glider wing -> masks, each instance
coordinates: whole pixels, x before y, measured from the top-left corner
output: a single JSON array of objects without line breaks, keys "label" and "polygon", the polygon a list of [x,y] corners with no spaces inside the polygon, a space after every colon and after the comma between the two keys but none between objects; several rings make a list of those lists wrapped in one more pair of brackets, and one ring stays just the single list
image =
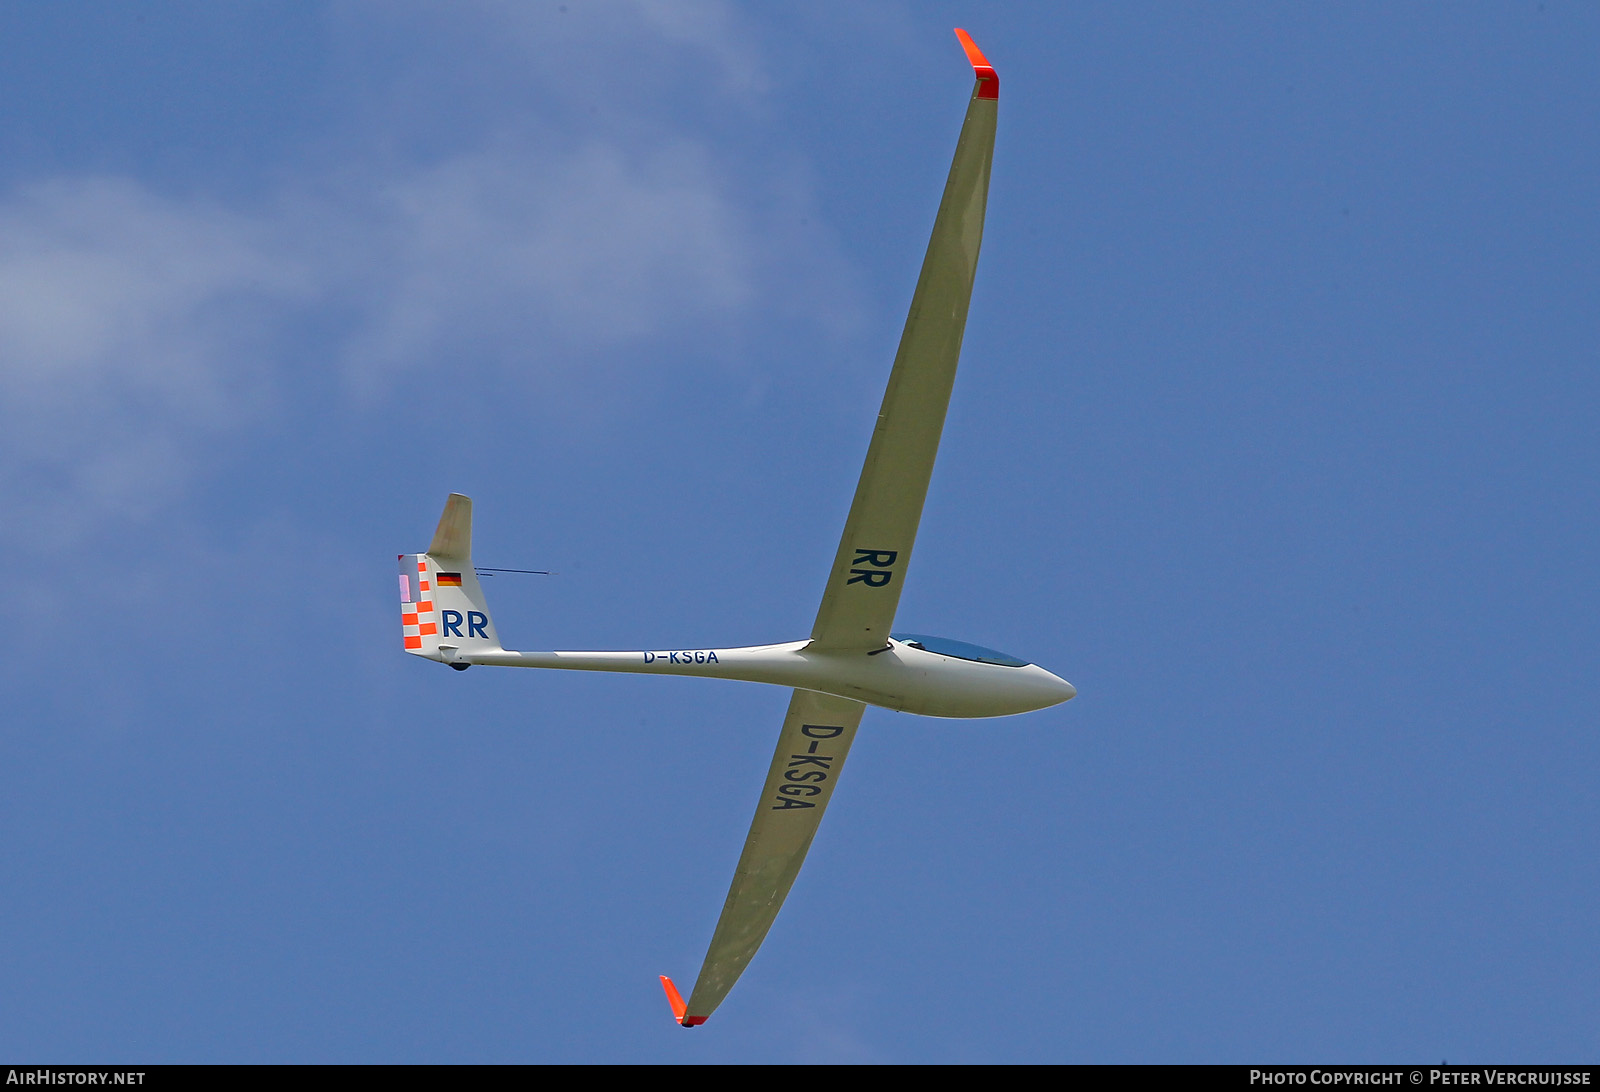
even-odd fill
[{"label": "glider wing", "polygon": [[702,1023],[723,1000],[759,948],[788,893],[801,866],[834,789],[865,707],[861,702],[798,689],[793,695],[764,788],[706,957],[687,1002],[682,1004],[670,979],[662,978],[677,1018],[685,1027]]},{"label": "glider wing", "polygon": [[954,380],[981,243],[997,117],[998,77],[964,31],[956,30],[977,76],[923,265],[857,489],[814,626],[810,647],[818,651],[885,648],[921,515]]},{"label": "glider wing", "polygon": [[[872,650],[886,647],[939,443],[960,350],[981,241],[996,125],[998,77],[964,31],[956,30],[977,77],[870,447],[808,647],[818,651]],[[703,1023],[723,1000],[759,948],[797,876],[831,795],[864,710],[862,702],[803,690],[794,692],[758,807],[703,965],[687,1002],[666,975],[661,980],[676,1019],[686,1027]]]}]

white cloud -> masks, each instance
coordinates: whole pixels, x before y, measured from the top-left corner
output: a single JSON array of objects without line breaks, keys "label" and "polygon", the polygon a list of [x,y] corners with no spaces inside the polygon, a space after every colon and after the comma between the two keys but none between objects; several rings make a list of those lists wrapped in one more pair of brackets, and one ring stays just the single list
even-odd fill
[{"label": "white cloud", "polygon": [[353,0],[340,8],[342,30],[357,40],[369,39],[375,24],[413,36],[416,44],[407,62],[417,69],[430,69],[439,54],[471,56],[473,69],[490,69],[497,80],[507,79],[513,68],[525,78],[584,102],[612,105],[646,94],[663,83],[690,81],[702,89],[735,96],[759,94],[769,87],[762,55],[736,6],[723,0],[575,0],[568,3],[529,4],[521,0],[481,0],[443,4],[423,2],[404,4]]},{"label": "white cloud", "polygon": [[[819,244],[784,227],[810,215],[808,196],[779,168],[754,166],[764,197],[733,192],[727,179],[753,176],[737,147],[714,146],[689,130],[612,124],[575,139],[547,120],[537,124],[504,123],[442,156],[398,158],[384,139],[352,149],[335,164],[286,172],[277,192],[247,202],[172,196],[134,178],[66,177],[39,180],[0,196],[0,504],[31,525],[40,546],[72,541],[112,520],[148,518],[170,503],[233,437],[292,407],[294,377],[308,353],[343,372],[368,399],[382,400],[400,375],[426,364],[515,365],[530,380],[562,363],[686,329],[727,329],[760,307],[794,295],[794,270],[836,264]],[[583,11],[568,39],[611,44],[612,59],[678,50],[707,56],[722,83],[748,95],[761,85],[758,62],[723,4],[671,5],[642,1]],[[476,24],[414,8],[407,18],[481,36],[520,27],[523,61],[541,59],[543,25],[520,5],[485,4]],[[662,64],[650,80],[697,78],[694,65]],[[351,94],[352,117],[372,108],[369,99]],[[295,338],[311,326],[323,331],[314,345]],[[640,91],[635,85],[618,99],[625,113]]]},{"label": "white cloud", "polygon": [[259,354],[249,333],[259,329],[262,303],[304,299],[314,286],[309,269],[275,247],[271,232],[246,218],[207,205],[167,201],[126,180],[66,179],[33,185],[0,203],[0,492],[13,520],[34,529],[29,538],[46,547],[74,537],[104,515],[147,517],[180,491],[190,469],[185,447],[199,434],[224,427],[244,414],[248,393],[260,383]]},{"label": "white cloud", "polygon": [[0,382],[9,398],[37,402],[64,388],[78,392],[127,380],[172,402],[213,397],[206,360],[230,339],[221,312],[232,299],[304,295],[310,286],[305,270],[273,252],[271,236],[247,218],[205,205],[164,200],[128,180],[63,179],[30,186],[0,205]]},{"label": "white cloud", "polygon": [[741,212],[719,188],[703,152],[681,146],[632,164],[618,148],[593,143],[562,157],[506,148],[462,157],[384,186],[369,212],[382,261],[367,273],[367,319],[350,352],[364,372],[434,359],[442,348],[482,351],[485,345],[505,347],[536,368],[549,349],[564,353],[642,338],[684,321],[707,322],[749,303],[755,291],[751,236]]}]

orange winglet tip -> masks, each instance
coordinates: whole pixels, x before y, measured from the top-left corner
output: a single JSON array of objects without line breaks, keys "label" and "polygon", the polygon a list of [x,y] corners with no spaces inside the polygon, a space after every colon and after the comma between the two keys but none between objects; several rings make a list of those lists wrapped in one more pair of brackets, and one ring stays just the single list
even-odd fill
[{"label": "orange winglet tip", "polygon": [[968,33],[964,29],[955,28],[955,33],[975,71],[978,82],[976,97],[982,99],[998,99],[999,82],[997,73]]},{"label": "orange winglet tip", "polygon": [[704,1023],[707,1018],[703,1016],[688,1016],[686,1003],[670,977],[660,974],[660,980],[669,1001],[674,1017],[679,1024],[686,1027],[692,1027]]}]

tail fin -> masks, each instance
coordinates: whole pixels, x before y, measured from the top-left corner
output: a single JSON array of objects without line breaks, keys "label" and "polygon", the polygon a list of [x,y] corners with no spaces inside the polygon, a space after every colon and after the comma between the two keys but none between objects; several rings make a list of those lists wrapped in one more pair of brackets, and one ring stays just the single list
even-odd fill
[{"label": "tail fin", "polygon": [[405,651],[464,670],[469,664],[456,662],[460,654],[501,648],[471,560],[471,499],[461,494],[450,495],[427,553],[399,555],[403,637]]}]

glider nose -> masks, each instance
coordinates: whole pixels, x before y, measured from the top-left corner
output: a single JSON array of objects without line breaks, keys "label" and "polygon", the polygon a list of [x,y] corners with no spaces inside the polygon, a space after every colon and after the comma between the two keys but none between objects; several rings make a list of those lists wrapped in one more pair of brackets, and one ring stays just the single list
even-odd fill
[{"label": "glider nose", "polygon": [[[1021,685],[1019,689],[1012,692],[1020,701],[1015,711],[1032,711],[1046,708],[1066,702],[1076,695],[1076,687],[1039,665],[1029,665],[1017,680]],[[985,715],[1001,715],[992,713]]]},{"label": "glider nose", "polygon": [[1074,698],[1077,692],[1072,684],[1048,671],[1041,668],[1043,688],[1047,696],[1047,705],[1059,704]]}]

